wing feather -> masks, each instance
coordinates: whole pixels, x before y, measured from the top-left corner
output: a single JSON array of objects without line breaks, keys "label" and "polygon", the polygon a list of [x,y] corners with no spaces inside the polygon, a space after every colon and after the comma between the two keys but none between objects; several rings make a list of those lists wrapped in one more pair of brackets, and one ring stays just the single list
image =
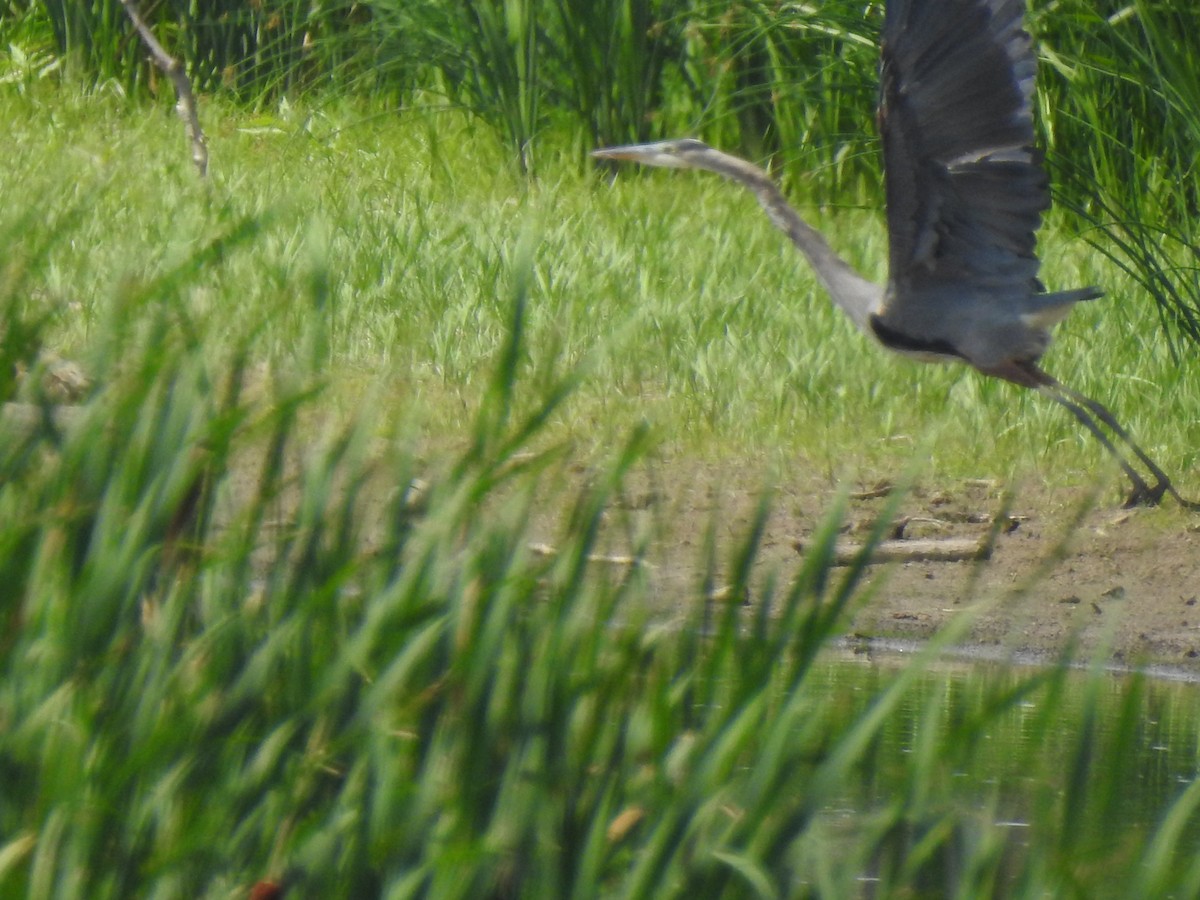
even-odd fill
[{"label": "wing feather", "polygon": [[948,287],[987,287],[998,299],[1026,297],[1036,290],[1035,232],[1049,200],[1046,178],[1033,142],[1032,98],[1036,65],[1029,36],[1022,28],[1023,3],[1016,0],[889,0],[883,35],[879,121],[884,150],[890,239],[889,312],[895,316],[930,292],[944,297]]}]

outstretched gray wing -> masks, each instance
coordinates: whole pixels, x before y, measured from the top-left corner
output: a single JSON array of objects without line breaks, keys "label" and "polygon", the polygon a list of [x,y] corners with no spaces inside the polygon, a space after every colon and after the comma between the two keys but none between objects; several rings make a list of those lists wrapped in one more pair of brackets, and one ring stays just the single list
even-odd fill
[{"label": "outstretched gray wing", "polygon": [[935,295],[944,303],[951,290],[979,296],[983,291],[1001,303],[1036,292],[1035,232],[1049,203],[1047,183],[1033,144],[1032,100],[1036,64],[1029,35],[1022,29],[1023,0],[888,0],[882,42],[879,124],[883,144],[890,243],[887,319],[900,323],[909,310],[922,320],[917,308]]}]

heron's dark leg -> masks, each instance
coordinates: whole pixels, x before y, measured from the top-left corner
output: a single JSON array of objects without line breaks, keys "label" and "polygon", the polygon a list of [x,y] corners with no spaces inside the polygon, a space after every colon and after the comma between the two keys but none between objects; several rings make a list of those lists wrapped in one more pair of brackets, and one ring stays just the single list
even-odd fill
[{"label": "heron's dark leg", "polygon": [[[982,369],[987,373],[1039,391],[1066,408],[1096,437],[1117,462],[1134,487],[1125,504],[1126,508],[1142,505],[1158,505],[1165,494],[1169,494],[1186,509],[1200,510],[1200,503],[1187,500],[1180,495],[1166,475],[1133,440],[1108,409],[1098,402],[1074,390],[1063,385],[1031,361],[1010,361],[993,369]],[[1097,420],[1107,426],[1125,447],[1145,465],[1156,482],[1152,488],[1134,469],[1125,456],[1103,432]]]},{"label": "heron's dark leg", "polygon": [[[1040,392],[1050,397],[1068,410],[1096,437],[1117,462],[1133,485],[1133,489],[1125,504],[1127,508],[1144,505],[1158,505],[1166,489],[1171,489],[1173,495],[1177,497],[1168,481],[1155,475],[1157,483],[1153,488],[1137,473],[1109,439],[1086,409],[1071,399],[1072,395],[1057,389],[1053,386],[1043,385],[1038,388]],[[1152,466],[1152,471],[1158,468]]]},{"label": "heron's dark leg", "polygon": [[1100,403],[1066,386],[1059,384],[1059,389],[1073,400],[1084,405],[1092,414],[1113,431],[1147,468],[1157,483],[1154,490],[1157,495],[1154,502],[1160,499],[1164,492],[1169,494],[1184,507],[1190,509],[1200,509],[1200,503],[1184,499],[1176,490],[1168,477],[1154,462],[1133,440],[1128,433],[1116,420],[1112,413]]}]

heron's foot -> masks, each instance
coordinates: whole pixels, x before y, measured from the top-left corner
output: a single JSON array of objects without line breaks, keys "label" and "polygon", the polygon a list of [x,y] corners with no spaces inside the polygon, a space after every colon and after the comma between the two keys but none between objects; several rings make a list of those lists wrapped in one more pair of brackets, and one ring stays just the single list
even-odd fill
[{"label": "heron's foot", "polygon": [[1130,509],[1140,507],[1154,507],[1159,506],[1168,487],[1168,483],[1160,481],[1154,487],[1150,487],[1145,481],[1136,480],[1130,493],[1122,508]]},{"label": "heron's foot", "polygon": [[1140,479],[1135,481],[1132,491],[1124,504],[1124,508],[1129,509],[1139,507],[1155,507],[1161,504],[1163,497],[1168,494],[1185,509],[1195,511],[1200,511],[1200,502],[1185,499],[1179,494],[1169,480],[1162,478],[1152,487]]}]

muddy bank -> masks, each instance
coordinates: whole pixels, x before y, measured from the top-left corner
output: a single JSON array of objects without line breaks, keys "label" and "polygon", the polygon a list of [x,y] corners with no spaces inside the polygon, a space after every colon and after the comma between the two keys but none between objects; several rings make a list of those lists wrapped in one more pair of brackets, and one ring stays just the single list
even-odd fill
[{"label": "muddy bank", "polygon": [[[1021,490],[1006,510],[1000,487],[983,481],[915,487],[901,502],[896,519],[900,539],[963,545],[986,538],[992,518],[1007,513],[988,560],[958,559],[895,561],[871,567],[872,597],[855,612],[849,634],[860,639],[924,640],[965,610],[975,618],[963,644],[1002,658],[1005,654],[1053,658],[1069,647],[1073,656],[1086,660],[1097,653],[1118,665],[1164,664],[1200,672],[1200,515],[1175,508],[1124,510],[1106,495],[1084,513],[1086,490]],[[642,524],[657,531],[651,574],[657,600],[666,616],[698,593],[707,531],[714,522],[718,545],[730,552],[748,532],[761,496],[761,482],[745,480],[721,466],[667,465],[631,486],[608,514],[612,526],[608,548],[616,554],[629,551],[620,536]],[[836,490],[812,477],[776,484],[758,569],[792,573],[802,562],[801,548],[810,539],[834,502]],[[849,544],[860,542],[886,505],[886,485],[861,485],[851,499],[840,539]]]}]

